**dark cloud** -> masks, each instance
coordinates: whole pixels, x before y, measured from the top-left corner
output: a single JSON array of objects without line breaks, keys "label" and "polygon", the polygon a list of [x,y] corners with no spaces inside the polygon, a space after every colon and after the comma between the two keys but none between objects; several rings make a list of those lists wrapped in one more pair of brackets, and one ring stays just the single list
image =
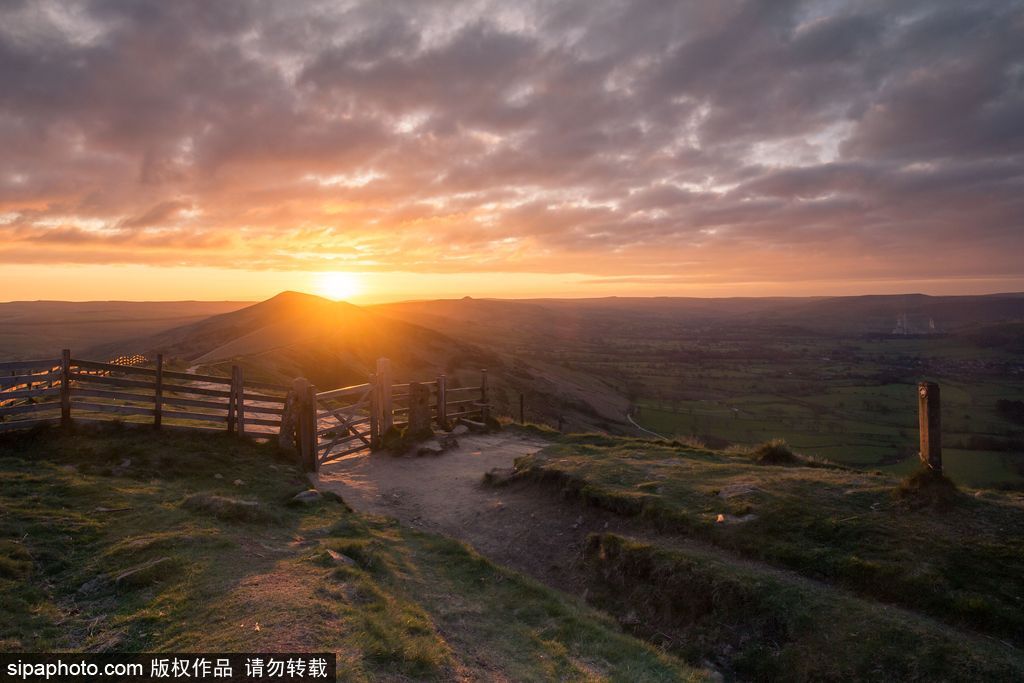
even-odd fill
[{"label": "dark cloud", "polygon": [[993,271],[1024,277],[1024,171],[1024,14],[1020,2],[885,2],[637,1],[350,3],[179,0],[60,2],[0,3],[0,261],[68,260],[309,268],[357,252],[353,267],[450,271],[471,268],[652,276],[672,274],[683,262],[710,272],[728,259],[736,277],[793,277],[793,263],[840,278],[898,276],[910,254],[965,276]]}]

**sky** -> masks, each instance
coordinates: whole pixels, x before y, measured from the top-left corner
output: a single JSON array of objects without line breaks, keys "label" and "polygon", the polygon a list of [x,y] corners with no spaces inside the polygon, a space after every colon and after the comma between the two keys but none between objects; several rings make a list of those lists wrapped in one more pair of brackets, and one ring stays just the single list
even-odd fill
[{"label": "sky", "polygon": [[1024,291],[1024,2],[946,1],[750,1],[356,2],[154,0],[0,1],[0,299],[263,299],[288,288],[365,302],[450,296],[797,295],[920,292],[942,294]]}]

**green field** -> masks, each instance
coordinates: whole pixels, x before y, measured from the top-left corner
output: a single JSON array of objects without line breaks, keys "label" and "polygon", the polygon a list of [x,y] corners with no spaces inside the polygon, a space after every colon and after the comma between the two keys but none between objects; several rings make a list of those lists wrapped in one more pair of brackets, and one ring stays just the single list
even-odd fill
[{"label": "green field", "polygon": [[[669,362],[630,362],[618,369],[634,383],[633,419],[644,428],[671,438],[696,437],[712,445],[753,444],[780,437],[802,452],[846,464],[904,472],[915,465],[918,441],[916,382],[923,380],[939,382],[942,392],[944,458],[953,479],[971,486],[1007,486],[1024,484],[1024,425],[1007,420],[995,407],[999,399],[1024,399],[1024,379],[992,370],[1000,365],[1020,362],[1015,355],[977,348],[955,338],[862,340],[838,346],[831,339],[771,340],[757,345],[747,342],[677,344]],[[975,366],[982,362],[990,363],[984,371]],[[607,365],[599,371],[613,372]]]}]

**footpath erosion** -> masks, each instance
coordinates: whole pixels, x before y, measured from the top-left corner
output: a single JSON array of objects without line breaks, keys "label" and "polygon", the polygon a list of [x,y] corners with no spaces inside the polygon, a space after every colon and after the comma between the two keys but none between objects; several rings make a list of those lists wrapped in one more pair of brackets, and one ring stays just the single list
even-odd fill
[{"label": "footpath erosion", "polygon": [[[956,493],[952,510],[915,509],[916,502],[895,500],[896,479],[814,463],[758,463],[745,456],[611,437],[553,437],[554,442],[511,428],[497,434],[460,434],[455,448],[418,457],[381,454],[346,458],[321,468],[316,486],[338,493],[358,512],[389,516],[406,526],[463,540],[486,557],[583,599],[614,617],[625,630],[728,680],[847,680],[852,677],[880,680],[1019,680],[1024,674],[1024,596],[1011,576],[1024,560],[1018,542],[1024,522],[1024,495]],[[972,567],[960,567],[964,542],[971,545]]]},{"label": "footpath erosion", "polygon": [[600,531],[625,531],[634,525],[627,520],[595,508],[570,503],[527,486],[495,487],[483,485],[484,474],[495,469],[510,470],[517,458],[538,452],[550,443],[538,438],[506,433],[492,434],[464,434],[457,436],[459,446],[438,456],[399,457],[383,454],[354,456],[323,466],[316,481],[318,488],[334,491],[359,512],[390,516],[411,527],[442,534],[465,541],[488,558],[523,572],[561,590],[576,593],[583,587],[576,564],[588,533]]}]

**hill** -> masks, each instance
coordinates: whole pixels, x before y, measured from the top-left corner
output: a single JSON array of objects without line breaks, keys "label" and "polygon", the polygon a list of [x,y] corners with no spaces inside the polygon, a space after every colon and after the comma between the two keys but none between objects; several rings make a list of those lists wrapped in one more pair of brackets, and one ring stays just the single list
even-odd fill
[{"label": "hill", "polygon": [[972,296],[880,295],[829,297],[749,297],[727,298],[655,297],[613,297],[585,299],[485,300],[472,299],[404,302],[373,307],[379,311],[431,327],[444,325],[493,337],[496,333],[513,342],[539,338],[582,343],[612,332],[618,337],[627,328],[636,336],[662,338],[678,333],[712,329],[721,330],[767,327],[793,328],[816,334],[840,336],[889,334],[904,314],[914,327],[927,332],[929,319],[935,322],[938,332],[950,332],[977,325],[1024,320],[1024,293],[1010,293]]},{"label": "hill", "polygon": [[114,343],[122,339],[151,335],[169,329],[193,323],[211,316],[239,309],[250,304],[243,302],[212,302],[202,301],[156,302],[100,301],[92,302],[30,301],[0,303],[0,360],[17,360],[57,356],[61,348],[72,348],[79,351],[87,347],[112,343],[113,355],[122,355]]},{"label": "hill", "polygon": [[114,353],[165,354],[165,359],[176,365],[225,372],[232,363],[243,367],[249,379],[287,384],[295,377],[304,376],[323,389],[365,382],[379,357],[390,358],[396,381],[429,381],[443,373],[448,376],[449,386],[478,386],[480,368],[487,368],[493,379],[492,401],[498,414],[510,414],[517,409],[520,394],[527,396],[530,418],[554,424],[561,416],[569,425],[585,429],[624,429],[628,402],[612,385],[601,379],[531,358],[495,341],[502,338],[498,330],[445,329],[443,323],[432,327],[382,314],[377,308],[364,308],[307,294],[285,292],[266,301],[149,336],[98,345],[83,353],[101,358]]},{"label": "hill", "polygon": [[293,292],[285,292],[266,301],[150,336],[92,349],[91,353],[102,355],[114,348],[128,348],[133,352],[151,356],[158,352],[186,365],[212,368],[237,363],[246,368],[248,377],[286,383],[295,377],[305,376],[318,386],[326,388],[364,382],[374,369],[376,358],[383,356],[391,359],[396,378],[433,379],[454,359],[467,352],[467,347],[441,334],[410,324],[381,317],[351,304]]}]

